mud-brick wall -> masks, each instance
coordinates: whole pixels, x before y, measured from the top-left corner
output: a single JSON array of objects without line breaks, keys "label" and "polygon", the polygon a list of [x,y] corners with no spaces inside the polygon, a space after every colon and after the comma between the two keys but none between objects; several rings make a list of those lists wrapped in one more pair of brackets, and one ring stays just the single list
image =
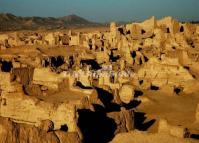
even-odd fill
[{"label": "mud-brick wall", "polygon": [[54,129],[56,130],[61,128],[61,126],[67,126],[69,132],[75,132],[76,130],[76,116],[75,107],[76,106],[65,103],[59,104],[61,105],[56,105],[52,103],[47,103],[43,101],[29,97],[25,97],[25,95],[21,95],[21,93],[6,93],[1,96],[0,112],[0,116],[10,118],[17,122],[29,124],[39,126],[41,121],[47,119],[51,120],[54,124]]},{"label": "mud-brick wall", "polygon": [[14,92],[15,90],[11,83],[11,77],[10,73],[4,72],[0,72],[0,89],[3,91],[10,92]]}]

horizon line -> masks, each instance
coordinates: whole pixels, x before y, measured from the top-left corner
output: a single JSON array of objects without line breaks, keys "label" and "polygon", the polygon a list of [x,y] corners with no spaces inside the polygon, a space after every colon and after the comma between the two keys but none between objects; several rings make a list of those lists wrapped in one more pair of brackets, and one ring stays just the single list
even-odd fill
[{"label": "horizon line", "polygon": [[87,18],[77,14],[72,13],[67,15],[59,16],[40,16],[36,15],[28,16],[17,15],[9,12],[0,12],[0,14],[9,14],[17,17],[26,18],[36,17],[37,18],[53,18],[57,19],[70,16],[76,16],[80,18],[82,18],[88,21],[97,23],[106,24],[112,22],[121,23],[136,22],[144,22],[144,21],[153,17],[155,17],[156,20],[160,20],[165,18],[167,17],[171,17],[176,20],[180,22],[199,22],[199,20],[181,20],[175,17],[171,16],[167,15],[169,16],[163,16],[160,18],[158,18],[155,16],[154,15],[150,16],[144,20],[132,20],[124,21],[120,20],[114,21],[110,21],[102,22],[90,20]]}]

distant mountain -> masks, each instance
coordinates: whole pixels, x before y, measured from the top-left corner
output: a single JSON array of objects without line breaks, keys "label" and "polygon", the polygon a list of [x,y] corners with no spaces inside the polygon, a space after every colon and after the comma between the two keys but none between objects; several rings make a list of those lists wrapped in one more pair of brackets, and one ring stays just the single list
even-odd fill
[{"label": "distant mountain", "polygon": [[59,18],[61,20],[62,20],[67,23],[72,24],[87,24],[91,23],[91,22],[83,18],[76,15],[71,15],[67,16]]},{"label": "distant mountain", "polygon": [[50,17],[19,17],[12,14],[6,13],[1,13],[0,16],[0,31],[6,31],[23,30],[27,30],[46,29],[60,29],[72,27],[80,27],[95,26],[99,26],[102,24],[92,22],[85,19],[76,15],[71,15],[63,17],[56,18]]}]

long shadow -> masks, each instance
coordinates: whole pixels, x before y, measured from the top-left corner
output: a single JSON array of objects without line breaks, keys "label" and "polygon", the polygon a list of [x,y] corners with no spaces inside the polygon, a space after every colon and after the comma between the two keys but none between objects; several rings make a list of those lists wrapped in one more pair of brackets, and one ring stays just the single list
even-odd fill
[{"label": "long shadow", "polygon": [[117,104],[112,102],[113,98],[114,100],[113,94],[112,94],[109,92],[101,88],[95,87],[97,91],[98,95],[98,97],[103,104],[105,108],[103,108],[107,111],[105,112],[120,111],[120,108],[121,106]]},{"label": "long shadow", "polygon": [[145,122],[146,118],[145,114],[146,116],[146,114],[142,112],[135,112],[134,115],[134,122],[135,128],[139,130],[144,131],[148,130],[156,121],[157,120],[153,119],[147,122]]},{"label": "long shadow", "polygon": [[128,104],[123,104],[123,105],[127,110],[135,108],[141,104],[141,101],[135,100],[132,101]]},{"label": "long shadow", "polygon": [[107,143],[112,140],[113,136],[114,138],[114,133],[117,127],[116,124],[113,119],[108,118],[104,112],[94,112],[87,109],[80,109],[82,110],[78,110],[79,117],[78,122],[78,126],[80,129],[83,135],[83,143]]},{"label": "long shadow", "polygon": [[83,89],[92,89],[92,87],[88,87],[84,86],[81,82],[77,81],[76,86],[77,86]]},{"label": "long shadow", "polygon": [[140,90],[135,90],[134,93],[135,91],[134,96],[134,97],[138,97],[143,95],[143,92]]},{"label": "long shadow", "polygon": [[98,61],[92,60],[81,60],[81,62],[80,60],[81,64],[91,65],[91,67],[93,70],[97,70],[101,69],[101,66],[96,62]]},{"label": "long shadow", "polygon": [[101,88],[95,87],[96,90],[98,94],[98,98],[100,99],[103,104],[104,105],[93,104],[94,110],[95,111],[93,111],[86,109],[82,109],[78,110],[78,116],[79,114],[78,122],[78,126],[80,129],[83,135],[83,142],[86,143],[106,143],[112,140],[114,136],[115,131],[117,128],[117,126],[114,120],[106,116],[107,113],[113,111],[120,111],[120,106],[114,103],[112,103],[113,98],[114,99],[112,94],[105,90]]},{"label": "long shadow", "polygon": [[[100,99],[103,104],[104,105],[93,104],[95,111],[93,111],[86,109],[82,109],[78,110],[79,117],[78,120],[78,126],[80,129],[83,135],[83,142],[86,143],[106,143],[112,140],[112,139],[117,128],[117,125],[114,120],[106,116],[107,113],[115,111],[120,111],[122,106],[126,108],[128,111],[128,109],[132,109],[138,106],[141,102],[135,100],[128,104],[119,105],[115,103],[113,103],[113,98],[114,100],[113,94],[101,88],[95,87],[96,90],[98,94],[98,98]],[[146,131],[149,128],[154,124],[156,120],[151,120],[145,123],[146,117],[145,113],[139,112],[135,112],[134,115],[134,124],[135,128],[142,131]],[[143,92],[138,92],[137,94],[139,97],[142,93]]]},{"label": "long shadow", "polygon": [[110,104],[113,99],[114,98],[112,94],[109,92],[101,88],[95,87],[96,91],[97,89],[98,97],[102,102],[105,106],[109,104],[109,102]]},{"label": "long shadow", "polygon": [[193,139],[199,140],[199,134],[191,134],[190,138],[191,137]]}]

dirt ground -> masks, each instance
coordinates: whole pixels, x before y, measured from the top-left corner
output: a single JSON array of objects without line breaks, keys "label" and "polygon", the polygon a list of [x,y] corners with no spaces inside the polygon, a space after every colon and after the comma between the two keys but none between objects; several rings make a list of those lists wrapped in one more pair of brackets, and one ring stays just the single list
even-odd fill
[{"label": "dirt ground", "polygon": [[[142,104],[141,102],[139,106],[137,106],[136,111],[139,113],[145,113],[145,117],[146,117],[142,126],[147,128],[147,123],[148,125],[148,131],[151,132],[157,132],[158,123],[159,119],[166,119],[169,123],[173,125],[180,126],[182,125],[187,128],[194,131],[199,133],[199,124],[195,122],[196,110],[197,105],[199,101],[199,99],[198,92],[193,94],[187,95],[168,95],[159,91],[146,91],[142,96],[141,98],[146,98],[149,100],[143,103]],[[154,121],[152,125],[152,122],[150,127],[150,122],[151,122]]]}]

